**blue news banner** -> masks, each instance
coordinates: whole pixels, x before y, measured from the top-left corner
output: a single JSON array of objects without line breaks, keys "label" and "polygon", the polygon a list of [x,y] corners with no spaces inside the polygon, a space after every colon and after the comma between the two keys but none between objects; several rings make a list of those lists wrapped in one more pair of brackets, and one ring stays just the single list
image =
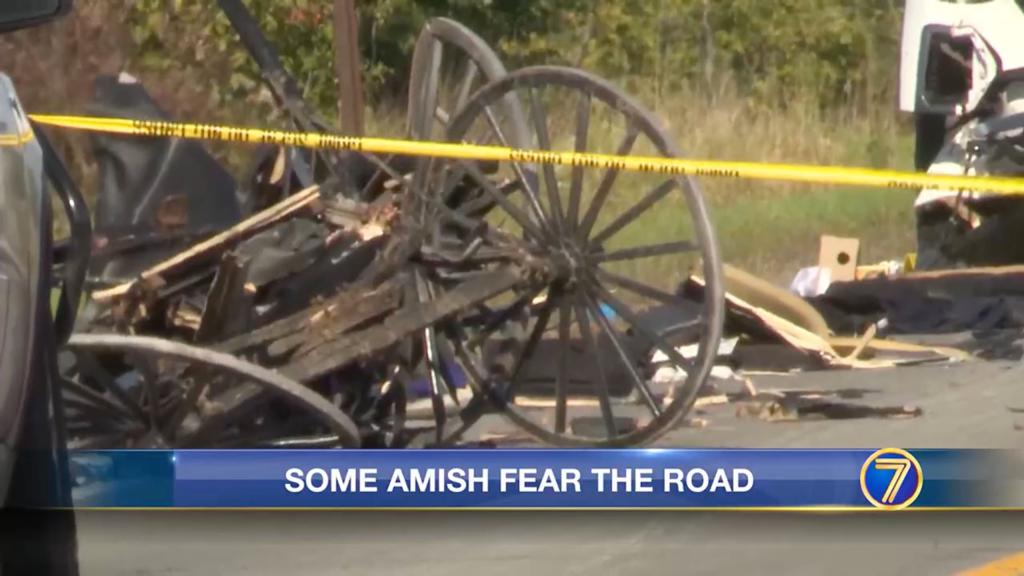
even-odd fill
[{"label": "blue news banner", "polygon": [[676,449],[600,450],[250,450],[118,451],[76,452],[71,455],[75,506],[92,508],[541,508],[860,508],[1024,508],[1024,459],[1019,452],[987,450],[892,450],[698,450]]}]

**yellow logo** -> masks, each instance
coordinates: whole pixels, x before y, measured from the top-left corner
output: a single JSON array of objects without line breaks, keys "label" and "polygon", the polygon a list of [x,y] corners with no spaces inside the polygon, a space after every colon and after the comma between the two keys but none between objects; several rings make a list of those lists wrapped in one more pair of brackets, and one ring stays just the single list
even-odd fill
[{"label": "yellow logo", "polygon": [[901,509],[910,506],[919,496],[923,486],[923,474],[920,464],[914,456],[905,450],[894,448],[885,448],[877,451],[866,459],[860,472],[860,485],[864,496],[875,507],[885,509]]}]

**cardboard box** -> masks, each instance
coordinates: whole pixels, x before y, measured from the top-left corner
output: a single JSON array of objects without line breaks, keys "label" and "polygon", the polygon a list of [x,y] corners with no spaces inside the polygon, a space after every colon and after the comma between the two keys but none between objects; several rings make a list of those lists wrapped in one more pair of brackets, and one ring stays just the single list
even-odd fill
[{"label": "cardboard box", "polygon": [[820,242],[819,261],[819,266],[831,270],[831,281],[837,282],[855,281],[859,249],[859,240],[854,238],[846,238],[823,235]]}]

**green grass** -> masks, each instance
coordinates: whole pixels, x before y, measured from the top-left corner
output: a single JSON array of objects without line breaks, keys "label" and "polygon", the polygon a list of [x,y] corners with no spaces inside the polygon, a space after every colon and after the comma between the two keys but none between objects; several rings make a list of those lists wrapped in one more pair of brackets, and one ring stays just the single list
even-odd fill
[{"label": "green grass", "polygon": [[768,193],[737,202],[713,201],[712,217],[724,260],[779,284],[787,284],[799,268],[816,264],[818,259],[819,239],[822,234],[859,238],[861,242],[860,263],[869,263],[891,259],[900,259],[914,247],[912,203],[914,198],[913,192],[878,189],[831,188],[809,187],[806,191],[773,196]]}]

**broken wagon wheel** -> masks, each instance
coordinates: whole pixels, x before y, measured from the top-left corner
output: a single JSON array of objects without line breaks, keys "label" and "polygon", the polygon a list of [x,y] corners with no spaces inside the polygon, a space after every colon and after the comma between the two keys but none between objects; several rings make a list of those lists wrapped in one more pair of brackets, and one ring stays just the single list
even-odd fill
[{"label": "broken wagon wheel", "polygon": [[[462,24],[446,18],[436,18],[428,21],[417,40],[412,59],[406,132],[408,138],[418,140],[446,140],[451,120],[466,104],[471,96],[481,87],[506,76],[508,72],[495,52],[484,40]],[[485,145],[503,143],[508,146],[525,147],[529,141],[529,130],[522,104],[513,92],[494,104],[496,127],[494,131],[481,134],[479,139],[466,139],[466,143]],[[430,163],[428,158],[418,158],[415,165],[412,186],[417,191],[424,187]]]},{"label": "broken wagon wheel", "polygon": [[[471,95],[482,86],[506,76],[508,72],[498,56],[486,42],[471,30],[458,22],[445,18],[433,18],[426,23],[418,38],[413,52],[407,113],[407,137],[419,140],[442,140],[452,117],[466,104]],[[511,96],[502,105],[509,107],[510,119],[508,136],[512,142],[525,143],[528,132],[521,104]]]},{"label": "broken wagon wheel", "polygon": [[66,418],[70,446],[82,449],[116,448],[263,447],[359,447],[359,431],[348,416],[316,392],[280,374],[226,354],[160,338],[112,334],[76,334],[71,337],[61,363]]},{"label": "broken wagon wheel", "polygon": [[[462,24],[446,18],[433,18],[426,23],[417,39],[412,58],[406,132],[411,140],[443,140],[452,117],[466,104],[470,96],[481,87],[507,75],[507,70],[493,49],[480,37]],[[479,417],[476,399],[459,400],[459,379],[465,380],[464,374],[455,374],[457,366],[452,353],[437,336],[435,326],[424,329],[422,341],[424,355],[420,367],[425,373],[435,420],[435,442],[442,445],[449,443]],[[502,108],[502,136],[515,145],[526,145],[528,132],[521,104],[510,95],[495,106]],[[421,158],[416,160],[411,186],[415,191],[422,191],[426,185],[430,159]],[[433,287],[422,277],[418,277],[417,296],[421,302],[428,302],[435,296]],[[406,209],[408,218],[421,219],[426,215],[421,204],[412,203]],[[447,417],[448,411],[459,412],[461,424],[452,427]],[[496,134],[489,133],[485,140],[472,143],[487,144],[496,142]],[[454,204],[462,199],[452,199]]]},{"label": "broken wagon wheel", "polygon": [[[478,249],[473,253],[465,233],[454,226],[436,225],[435,243],[455,241],[468,255],[455,266],[434,269],[435,284],[449,287],[467,275],[505,266],[500,260],[475,259],[483,252],[515,249],[530,262],[529,279],[459,317],[449,331],[471,381],[513,421],[543,441],[563,445],[631,445],[651,441],[674,426],[690,410],[711,369],[722,330],[723,306],[720,260],[706,207],[695,182],[688,178],[619,171],[614,166],[599,168],[541,166],[508,161],[486,176],[472,161],[432,160],[430,192],[446,203],[458,187],[476,187],[470,201],[450,204],[459,217],[479,218],[482,227],[501,231],[508,246],[494,246],[493,237],[473,239]],[[498,105],[513,94],[524,105],[532,132],[530,148],[652,157],[679,157],[679,149],[650,113],[606,81],[582,71],[555,66],[522,69],[482,88],[449,124],[448,141],[479,141],[492,131],[503,145],[511,144],[501,135]],[[657,350],[687,375],[669,384],[654,385],[650,353]],[[702,276],[708,289],[702,303],[682,299],[677,287],[693,272]],[[647,319],[654,308],[678,320],[672,337]],[[445,221],[434,213],[424,224]]]}]

